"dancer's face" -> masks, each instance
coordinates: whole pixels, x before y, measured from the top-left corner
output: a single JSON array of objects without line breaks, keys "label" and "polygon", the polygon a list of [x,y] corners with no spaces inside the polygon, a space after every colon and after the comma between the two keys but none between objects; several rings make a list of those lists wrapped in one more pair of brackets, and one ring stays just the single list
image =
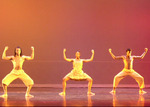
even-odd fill
[{"label": "dancer's face", "polygon": [[80,57],[80,52],[76,52],[76,55],[75,55],[78,60]]},{"label": "dancer's face", "polygon": [[21,53],[21,49],[20,48],[16,48],[16,54],[18,57]]},{"label": "dancer's face", "polygon": [[126,52],[127,56],[131,56],[132,51],[128,51]]}]

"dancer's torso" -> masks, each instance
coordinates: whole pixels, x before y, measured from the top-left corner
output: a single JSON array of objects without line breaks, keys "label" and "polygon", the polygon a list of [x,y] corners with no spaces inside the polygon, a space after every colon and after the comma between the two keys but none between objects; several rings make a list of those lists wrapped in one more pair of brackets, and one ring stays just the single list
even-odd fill
[{"label": "dancer's torso", "polygon": [[12,61],[13,65],[13,69],[16,70],[22,70],[23,62],[24,62],[24,58],[22,57],[13,57]]},{"label": "dancer's torso", "polygon": [[83,66],[83,60],[82,59],[76,60],[78,59],[74,59],[73,62],[73,69],[76,70],[82,70]]},{"label": "dancer's torso", "polygon": [[126,69],[133,69],[133,60],[134,60],[133,56],[129,57],[125,56],[123,57],[124,67]]}]

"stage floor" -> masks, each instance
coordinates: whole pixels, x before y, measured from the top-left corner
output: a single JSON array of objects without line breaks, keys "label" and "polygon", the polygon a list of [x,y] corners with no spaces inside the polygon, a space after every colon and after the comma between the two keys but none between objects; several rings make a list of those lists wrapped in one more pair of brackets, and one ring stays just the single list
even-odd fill
[{"label": "stage floor", "polygon": [[[34,98],[28,98],[26,99],[24,95],[25,95],[26,88],[16,88],[8,87],[8,98],[0,98],[0,106],[150,106],[150,89],[148,88],[147,88],[144,90],[148,92],[147,93],[143,95],[139,95],[138,90],[138,88],[118,88],[117,91],[116,95],[113,95],[108,92],[110,92],[112,88],[97,88],[99,87],[92,88],[92,92],[93,92],[97,95],[93,96],[88,96],[86,95],[87,91],[87,89],[85,86],[84,88],[78,87],[73,87],[67,88],[65,97],[59,95],[58,93],[62,91],[62,88],[34,88],[31,90],[31,94],[34,95]],[[2,94],[2,87],[0,90],[0,94]]]}]

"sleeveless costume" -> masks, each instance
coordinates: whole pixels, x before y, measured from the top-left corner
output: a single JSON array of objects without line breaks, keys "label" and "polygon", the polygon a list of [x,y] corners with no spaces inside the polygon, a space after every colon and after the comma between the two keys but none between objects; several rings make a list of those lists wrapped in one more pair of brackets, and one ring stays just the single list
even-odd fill
[{"label": "sleeveless costume", "polygon": [[80,81],[88,79],[86,78],[92,78],[90,76],[83,72],[85,71],[82,70],[83,64],[83,60],[82,59],[78,60],[74,59],[73,62],[73,70],[64,77],[68,77],[73,80]]}]

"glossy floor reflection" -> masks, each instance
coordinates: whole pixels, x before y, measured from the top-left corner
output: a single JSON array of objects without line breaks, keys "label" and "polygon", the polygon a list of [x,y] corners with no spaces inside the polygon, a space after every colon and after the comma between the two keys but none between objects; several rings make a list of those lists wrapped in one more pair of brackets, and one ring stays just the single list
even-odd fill
[{"label": "glossy floor reflection", "polygon": [[[88,96],[86,95],[87,91],[87,88],[82,88],[78,87],[80,88],[67,88],[66,96],[59,96],[59,94],[57,94],[63,90],[60,88],[33,88],[32,90],[32,94],[36,97],[32,98],[25,98],[25,92],[26,88],[9,88],[8,91],[8,98],[0,98],[0,106],[115,106],[150,106],[150,89],[148,88],[147,88],[144,90],[148,92],[147,93],[143,95],[139,95],[138,92],[138,88],[119,88],[117,89],[117,93],[114,95],[110,94],[109,92],[110,92],[112,88],[93,88],[92,91],[97,94],[94,96]],[[0,94],[2,94],[2,89],[0,89]]]}]

